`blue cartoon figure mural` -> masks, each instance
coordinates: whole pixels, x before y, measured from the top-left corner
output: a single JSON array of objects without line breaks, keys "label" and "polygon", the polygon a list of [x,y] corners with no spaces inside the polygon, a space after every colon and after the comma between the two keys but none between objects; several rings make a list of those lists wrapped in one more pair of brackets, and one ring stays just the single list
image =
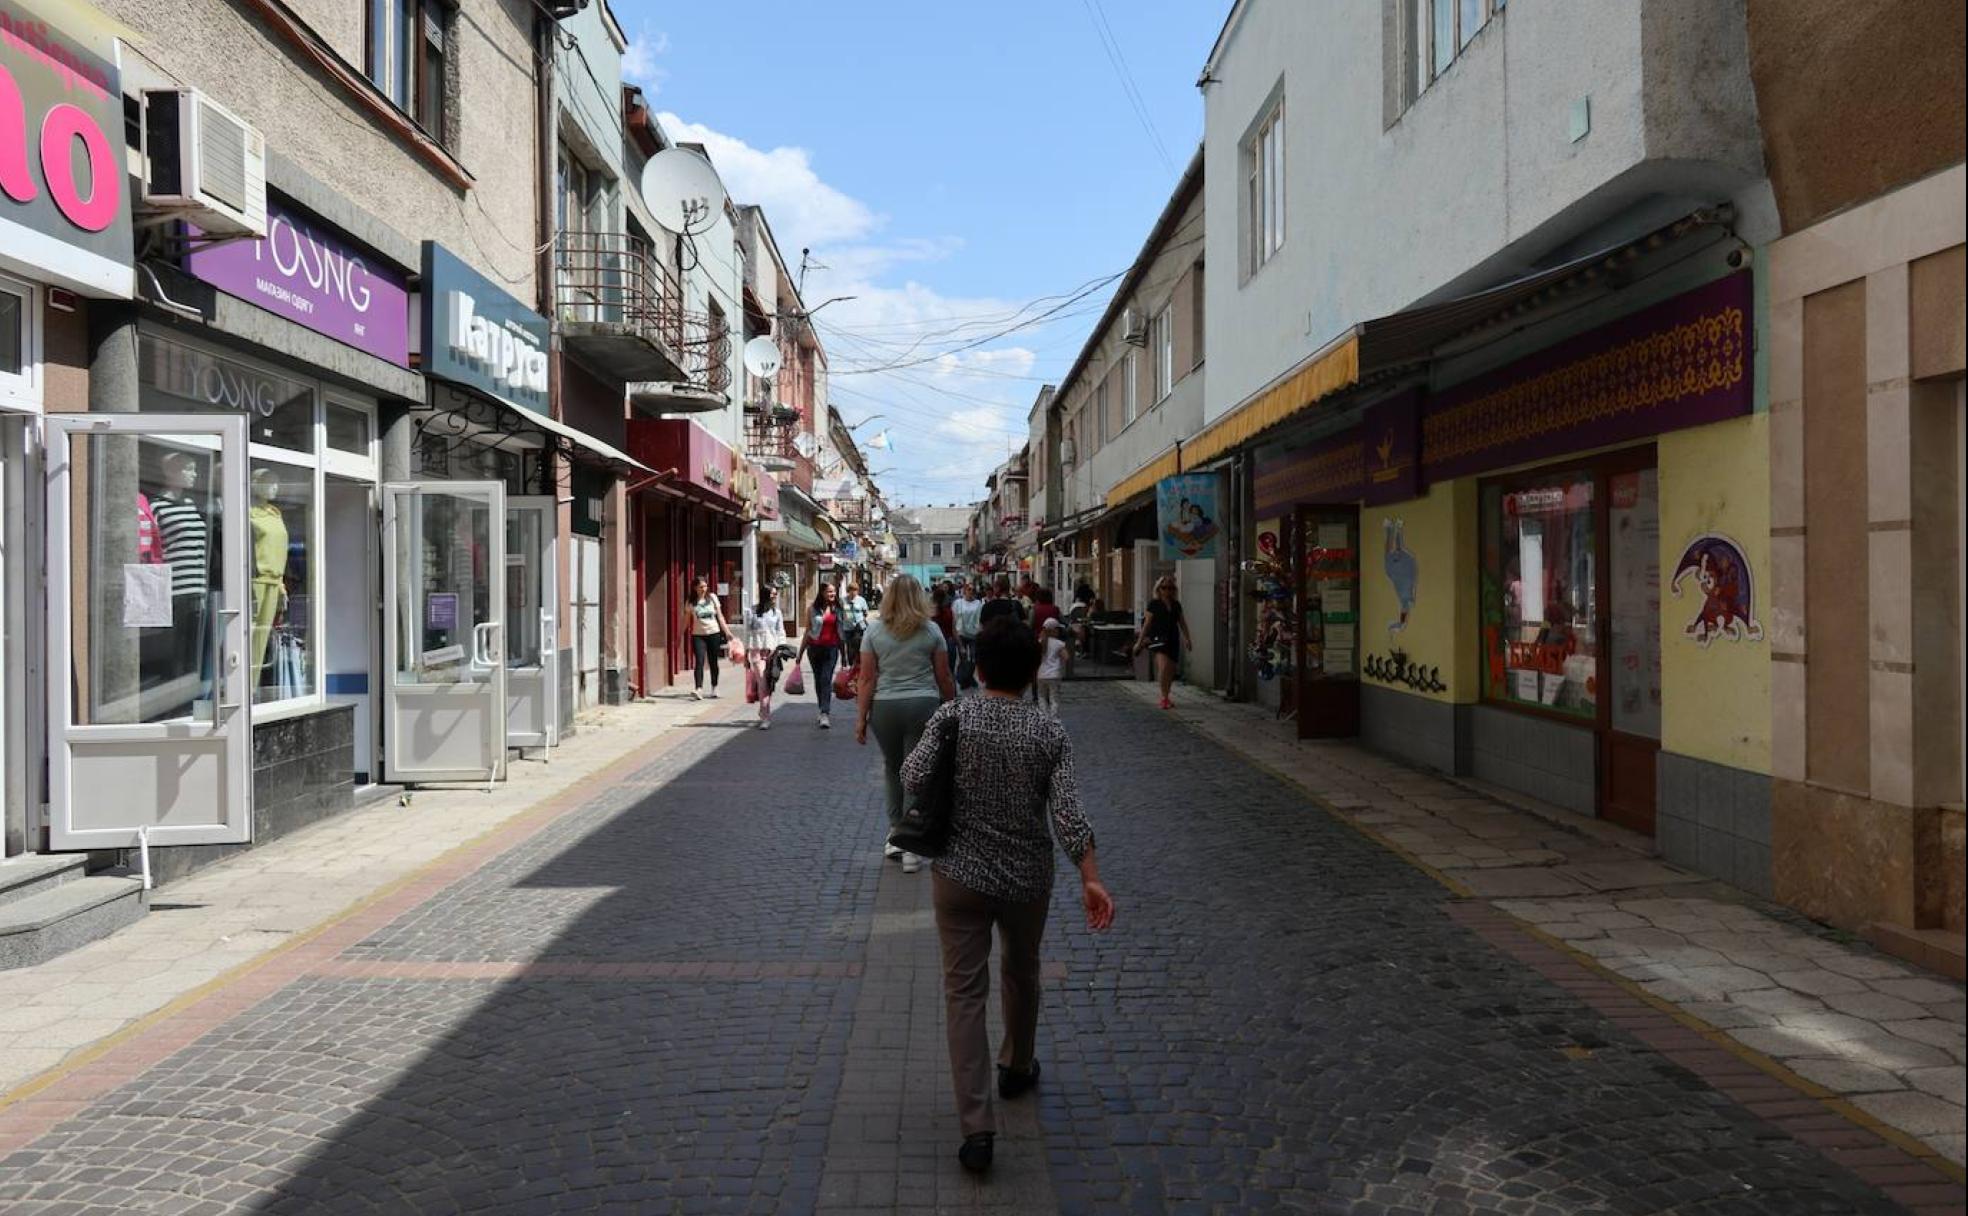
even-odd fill
[{"label": "blue cartoon figure mural", "polygon": [[1416,598],[1419,569],[1417,558],[1405,547],[1403,520],[1387,519],[1384,523],[1384,568],[1395,593],[1399,608],[1399,617],[1387,624],[1391,646],[1394,635],[1405,629]]},{"label": "blue cartoon figure mural", "polygon": [[1671,576],[1670,589],[1677,598],[1683,596],[1683,581],[1691,574],[1704,599],[1700,611],[1683,630],[1704,648],[1724,633],[1733,641],[1761,641],[1764,629],[1755,618],[1753,608],[1753,577],[1750,563],[1739,545],[1724,535],[1711,533],[1698,536],[1686,546]]}]

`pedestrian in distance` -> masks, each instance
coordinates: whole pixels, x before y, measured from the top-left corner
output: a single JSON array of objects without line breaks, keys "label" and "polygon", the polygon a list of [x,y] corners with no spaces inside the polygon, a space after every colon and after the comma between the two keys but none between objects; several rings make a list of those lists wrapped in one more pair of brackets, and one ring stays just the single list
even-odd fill
[{"label": "pedestrian in distance", "polygon": [[840,601],[840,608],[842,620],[842,644],[843,660],[847,666],[852,667],[858,663],[861,647],[871,610],[868,600],[861,594],[857,580],[851,578],[846,582]]},{"label": "pedestrian in distance", "polygon": [[[868,631],[858,686],[857,743],[865,745],[871,727],[883,754],[887,814],[891,829],[900,822],[903,808],[902,765],[921,737],[924,726],[941,703],[956,696],[943,635],[933,622],[931,604],[917,579],[901,574],[890,582],[883,598],[883,615]],[[920,858],[885,841],[884,856],[899,858],[906,874],[920,869]]]},{"label": "pedestrian in distance", "polygon": [[952,606],[957,636],[957,683],[960,690],[975,688],[973,650],[981,625],[980,617],[983,606],[975,581],[967,580],[963,583],[961,597]]},{"label": "pedestrian in distance", "polygon": [[1035,634],[1043,640],[1043,627],[1048,620],[1058,619],[1063,615],[1057,604],[1054,592],[1049,588],[1041,586],[1033,590],[1033,605],[1030,617]]},{"label": "pedestrian in distance", "polygon": [[1041,658],[1035,682],[1036,700],[1040,707],[1056,720],[1059,716],[1058,705],[1059,691],[1063,680],[1068,650],[1063,634],[1063,624],[1057,616],[1046,620],[1039,630]]},{"label": "pedestrian in distance", "polygon": [[957,654],[957,642],[952,587],[946,582],[938,584],[933,596],[933,621],[944,639],[951,668],[955,670]]},{"label": "pedestrian in distance", "polygon": [[809,657],[816,682],[815,693],[818,710],[817,727],[830,730],[830,714],[833,697],[833,674],[840,660],[844,641],[844,623],[838,604],[838,591],[832,583],[822,583],[809,612],[808,628],[802,639],[798,657],[803,659]]},{"label": "pedestrian in distance", "polygon": [[978,672],[987,692],[939,708],[904,766],[903,781],[912,795],[921,796],[940,767],[946,715],[956,718],[955,797],[945,852],[932,862],[932,899],[944,966],[947,1041],[962,1141],[957,1157],[965,1169],[980,1173],[992,1165],[996,1126],[991,1091],[993,1061],[988,1039],[989,966],[994,927],[1002,944],[1000,980],[1004,1038],[995,1057],[998,1098],[1012,1100],[1032,1090],[1041,1078],[1035,1043],[1040,1000],[1040,950],[1054,878],[1053,842],[1079,868],[1082,903],[1090,930],[1105,931],[1114,922],[1114,903],[1098,874],[1093,831],[1080,804],[1070,741],[1061,723],[1023,698],[1041,664],[1040,646],[1029,629],[1016,622],[995,622],[980,633],[976,649]]},{"label": "pedestrian in distance", "polygon": [[783,668],[785,645],[783,621],[774,593],[770,589],[763,591],[757,604],[745,615],[744,622],[747,657],[758,691],[758,730],[770,729],[772,700]]},{"label": "pedestrian in distance", "polygon": [[706,674],[709,678],[709,697],[716,698],[719,694],[720,659],[731,642],[719,598],[712,594],[707,579],[701,576],[693,579],[686,607],[691,631],[694,681],[692,699],[704,699]]},{"label": "pedestrian in distance", "polygon": [[996,579],[991,597],[986,600],[979,613],[980,629],[999,619],[1008,617],[1021,622],[1024,618],[1023,608],[1012,595],[1010,582],[1007,577],[1001,576]]},{"label": "pedestrian in distance", "polygon": [[1155,585],[1154,598],[1150,600],[1135,639],[1134,648],[1138,651],[1145,647],[1150,656],[1160,688],[1160,709],[1172,709],[1171,693],[1183,652],[1193,647],[1173,576],[1164,575]]}]

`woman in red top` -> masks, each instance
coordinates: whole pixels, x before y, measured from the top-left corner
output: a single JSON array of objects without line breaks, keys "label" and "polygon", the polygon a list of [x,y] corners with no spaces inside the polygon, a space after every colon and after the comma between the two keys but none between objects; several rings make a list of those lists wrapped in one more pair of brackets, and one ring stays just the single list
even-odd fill
[{"label": "woman in red top", "polygon": [[838,593],[834,584],[822,584],[812,605],[807,629],[801,641],[799,659],[810,655],[816,684],[815,693],[819,711],[817,725],[823,729],[830,729],[830,713],[833,696],[832,679],[841,654],[843,627],[838,605]]},{"label": "woman in red top", "polygon": [[1062,614],[1055,601],[1055,596],[1051,588],[1037,587],[1033,593],[1035,604],[1032,614],[1032,626],[1034,634],[1042,639],[1046,620],[1061,618]]},{"label": "woman in red top", "polygon": [[955,617],[951,591],[947,583],[937,584],[933,594],[934,610],[932,620],[941,633],[953,670],[956,663],[957,637]]}]

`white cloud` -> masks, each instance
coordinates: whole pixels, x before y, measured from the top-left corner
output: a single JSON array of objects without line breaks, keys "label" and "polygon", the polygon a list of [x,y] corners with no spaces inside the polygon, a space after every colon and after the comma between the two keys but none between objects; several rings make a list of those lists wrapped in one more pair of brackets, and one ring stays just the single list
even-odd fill
[{"label": "white cloud", "polygon": [[[671,139],[704,145],[734,199],[763,207],[790,268],[797,272],[803,247],[813,251],[803,296],[810,306],[826,305],[816,318],[829,358],[833,402],[851,422],[882,413],[894,447],[869,454],[883,488],[894,501],[919,504],[971,501],[983,496],[983,480],[1023,438],[1038,383],[1025,379],[1040,362],[1033,330],[970,350],[938,355],[1011,324],[1021,307],[1018,301],[947,293],[934,283],[939,267],[966,245],[959,235],[893,235],[879,209],[825,181],[808,149],[786,145],[765,148],[667,112],[659,117]],[[911,365],[889,371],[855,372],[892,363]]]},{"label": "white cloud", "polygon": [[639,85],[650,95],[658,94],[669,73],[656,61],[669,50],[669,39],[667,33],[659,31],[652,34],[645,24],[630,39],[621,59],[621,74],[626,82]]}]

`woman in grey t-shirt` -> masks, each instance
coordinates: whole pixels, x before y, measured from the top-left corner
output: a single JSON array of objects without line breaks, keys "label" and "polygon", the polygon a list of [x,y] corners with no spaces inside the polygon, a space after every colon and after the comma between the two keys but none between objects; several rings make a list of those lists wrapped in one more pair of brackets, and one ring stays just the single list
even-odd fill
[{"label": "woman in grey t-shirt", "polygon": [[[942,632],[932,623],[930,601],[917,579],[902,574],[890,582],[882,600],[881,619],[868,627],[864,638],[858,686],[857,742],[865,745],[871,726],[883,754],[888,817],[892,828],[900,819],[904,802],[900,768],[920,738],[924,725],[942,702],[956,696]],[[905,873],[918,872],[920,859],[891,845],[885,845],[884,855],[900,858]]]}]

